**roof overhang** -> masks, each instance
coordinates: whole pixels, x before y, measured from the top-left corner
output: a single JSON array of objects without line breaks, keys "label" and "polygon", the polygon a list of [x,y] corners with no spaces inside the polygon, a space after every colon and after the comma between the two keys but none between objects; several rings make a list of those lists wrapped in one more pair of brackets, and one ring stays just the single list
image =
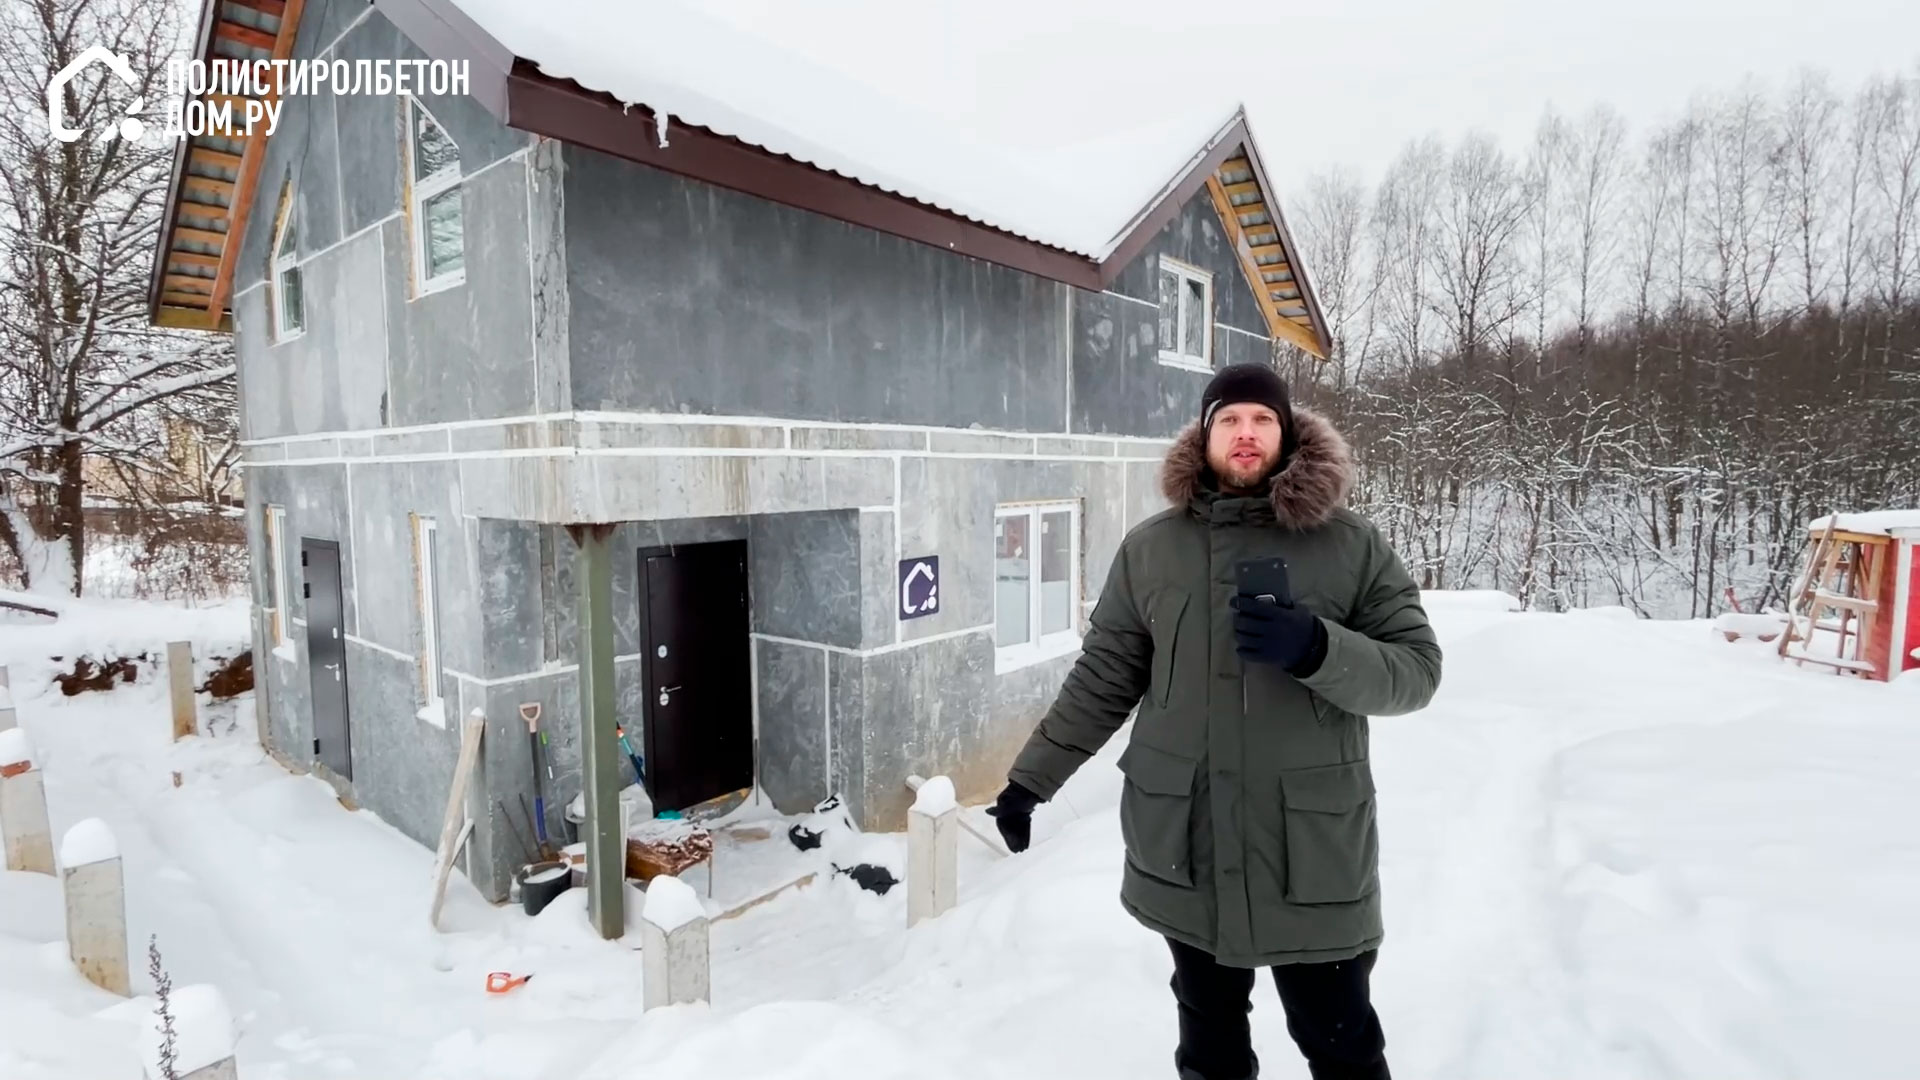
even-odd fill
[{"label": "roof overhang", "polygon": [[[206,93],[200,100],[225,102],[237,122],[225,132],[187,136],[176,149],[164,210],[162,232],[149,275],[148,314],[153,325],[231,332],[231,296],[240,248],[268,138],[264,129],[238,130],[238,119],[251,100],[274,100]],[[304,0],[209,0],[203,5],[193,56],[199,61],[286,59],[291,54]]]},{"label": "roof overhang", "polygon": [[[658,169],[1089,290],[1105,290],[1192,198],[1207,188],[1275,337],[1324,359],[1332,342],[1242,113],[1231,117],[1119,231],[1102,259],[1056,247],[699,126],[673,121],[664,147],[652,110],[541,72],[535,64],[512,53],[450,0],[374,0],[375,7],[432,60],[467,61],[470,94],[506,126],[603,152]],[[209,158],[209,148],[182,145],[168,199],[168,226],[156,264],[150,309],[156,323],[228,328],[232,272],[266,141],[262,134],[250,137],[238,154]],[[165,291],[167,281],[199,293],[196,283],[180,281],[177,262],[204,263],[206,255],[191,242],[210,230],[180,232],[183,205],[191,216],[198,201],[183,201],[182,183],[206,187],[200,176],[220,165],[233,165],[232,199],[204,298]],[[259,12],[282,8],[272,55],[288,55],[302,0],[236,0]],[[208,0],[198,54],[205,60],[221,37],[214,20],[222,0]]]}]

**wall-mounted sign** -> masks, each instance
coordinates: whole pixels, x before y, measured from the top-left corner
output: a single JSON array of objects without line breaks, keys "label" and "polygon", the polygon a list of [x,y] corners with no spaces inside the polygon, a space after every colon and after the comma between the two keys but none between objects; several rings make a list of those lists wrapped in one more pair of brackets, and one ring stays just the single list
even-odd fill
[{"label": "wall-mounted sign", "polygon": [[939,599],[939,576],[938,555],[900,560],[898,567],[898,619],[904,620],[922,617],[937,612]]}]

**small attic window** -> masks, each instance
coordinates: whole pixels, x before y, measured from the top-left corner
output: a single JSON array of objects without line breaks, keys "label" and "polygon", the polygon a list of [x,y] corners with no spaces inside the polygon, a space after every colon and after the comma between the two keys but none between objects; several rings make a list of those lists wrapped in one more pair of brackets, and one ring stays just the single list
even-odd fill
[{"label": "small attic window", "polygon": [[301,271],[297,261],[299,246],[297,193],[289,180],[283,187],[282,212],[273,246],[271,295],[273,314],[274,337],[276,341],[285,341],[298,336],[304,328],[304,307]]},{"label": "small attic window", "polygon": [[410,218],[413,237],[413,258],[416,292],[422,294],[459,284],[464,280],[463,214],[459,149],[441,125],[415,97],[407,97]]},{"label": "small attic window", "polygon": [[1163,256],[1159,266],[1159,359],[1164,364],[1199,371],[1212,371],[1211,344],[1213,335],[1212,294],[1212,276],[1205,271]]}]

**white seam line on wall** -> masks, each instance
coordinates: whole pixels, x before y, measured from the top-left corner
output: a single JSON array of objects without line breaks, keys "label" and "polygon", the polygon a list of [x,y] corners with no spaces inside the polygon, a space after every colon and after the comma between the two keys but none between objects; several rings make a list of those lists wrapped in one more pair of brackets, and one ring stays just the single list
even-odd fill
[{"label": "white seam line on wall", "polygon": [[545,669],[539,671],[492,678],[484,678],[442,667],[443,670],[457,678],[476,685],[488,688],[529,681],[551,676],[578,673],[578,664],[569,664]]},{"label": "white seam line on wall", "polygon": [[1072,393],[1073,359],[1072,353],[1073,337],[1073,292],[1070,288],[1064,291],[1065,318],[1063,324],[1063,362],[1065,378],[1064,390],[1065,412],[1063,432],[1070,437],[1072,433]]},{"label": "white seam line on wall", "polygon": [[355,615],[353,629],[357,631],[360,627],[358,594],[361,586],[361,581],[357,567],[357,551],[359,544],[355,542],[353,531],[354,521],[352,487],[352,462],[344,462],[346,502],[347,506],[346,537],[349,549],[347,555],[348,570],[353,576],[354,611]]},{"label": "white seam line on wall", "polygon": [[[903,456],[895,453],[892,457],[893,465],[894,541],[894,575],[889,575],[888,580],[897,582],[898,564],[903,559],[904,543],[903,533],[904,517],[902,510],[902,478]],[[899,614],[900,600],[895,594],[889,606],[892,619],[894,644],[898,645],[903,637],[903,629]],[[890,595],[897,591],[897,584],[889,589]]]},{"label": "white seam line on wall", "polygon": [[[529,151],[525,164],[525,178],[527,213],[527,244],[529,280],[531,367],[533,379],[533,405],[535,413],[541,412],[540,386],[542,379],[539,340],[539,280],[535,262],[533,235],[533,197],[536,166],[534,155]],[[542,136],[534,135],[534,147]]]},{"label": "white seam line on wall", "polygon": [[[391,366],[391,313],[388,306],[387,252],[382,231],[379,238],[380,250],[380,271],[381,277],[380,292],[382,316],[383,392],[382,404],[383,420],[391,418],[394,410],[393,389]],[[451,435],[449,431],[449,445],[451,445]]]},{"label": "white seam line on wall", "polygon": [[[372,432],[362,428],[265,437],[241,441],[244,446],[263,446],[346,437],[364,437],[371,433],[392,434],[429,431],[444,428],[506,427],[529,422],[552,421],[590,422],[631,427],[681,427],[718,426],[764,428],[774,430],[802,428],[871,432],[882,431],[924,434],[923,447],[931,450],[931,435],[996,436],[1018,440],[1070,437],[1119,444],[1169,444],[1172,437],[1073,434],[1065,432],[1037,432],[886,423],[845,423],[759,416],[565,410],[553,412],[407,425],[391,425]],[[911,450],[895,450],[895,454],[915,452]]]},{"label": "white seam line on wall", "polygon": [[316,54],[317,59],[333,52],[344,38],[361,24],[371,17],[375,9],[371,4],[367,9],[353,19],[341,32]]},{"label": "white seam line on wall", "polygon": [[774,643],[822,649],[830,652],[857,658],[864,658],[882,655],[974,634],[992,632],[994,624],[988,623],[866,649],[858,649],[782,637],[761,632],[752,632],[754,637]]},{"label": "white seam line on wall", "polygon": [[753,786],[756,796],[762,785],[762,766],[761,719],[759,689],[758,641],[749,632],[750,694],[750,713],[752,730]]},{"label": "white seam line on wall", "polygon": [[821,653],[823,660],[823,727],[824,769],[827,797],[831,797],[834,793],[832,761],[831,714],[831,654],[823,648]]},{"label": "white seam line on wall", "polygon": [[1219,329],[1229,331],[1240,334],[1263,341],[1271,341],[1271,335],[1264,335],[1222,323],[1217,324]]},{"label": "white seam line on wall", "polygon": [[[347,641],[388,655],[411,664],[418,664],[417,657],[396,650],[356,635],[348,634],[343,634],[343,638]],[[419,680],[416,675],[412,681],[417,685]],[[299,623],[305,620],[294,620]]]}]

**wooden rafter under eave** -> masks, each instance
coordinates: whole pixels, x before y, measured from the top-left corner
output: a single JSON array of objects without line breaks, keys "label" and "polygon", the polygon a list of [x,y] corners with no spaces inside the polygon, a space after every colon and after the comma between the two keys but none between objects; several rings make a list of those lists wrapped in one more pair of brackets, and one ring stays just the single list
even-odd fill
[{"label": "wooden rafter under eave", "polygon": [[[1322,359],[1326,359],[1324,348],[1310,329],[1282,316],[1272,292],[1274,285],[1262,282],[1261,268],[1254,263],[1253,250],[1246,240],[1247,227],[1241,226],[1225,185],[1214,175],[1207,178],[1207,189],[1239,260],[1244,274],[1265,317],[1272,335]],[[1268,226],[1253,226],[1252,229],[1261,230]]]},{"label": "wooden rafter under eave", "polygon": [[[260,168],[265,155],[267,137],[264,131],[257,131],[247,137],[239,162],[232,203],[228,213],[227,241],[222,246],[219,265],[212,282],[206,308],[212,318],[226,315],[241,244],[253,202]],[[286,0],[277,31],[272,40],[271,54],[274,60],[285,60],[291,55],[305,0]]]}]

